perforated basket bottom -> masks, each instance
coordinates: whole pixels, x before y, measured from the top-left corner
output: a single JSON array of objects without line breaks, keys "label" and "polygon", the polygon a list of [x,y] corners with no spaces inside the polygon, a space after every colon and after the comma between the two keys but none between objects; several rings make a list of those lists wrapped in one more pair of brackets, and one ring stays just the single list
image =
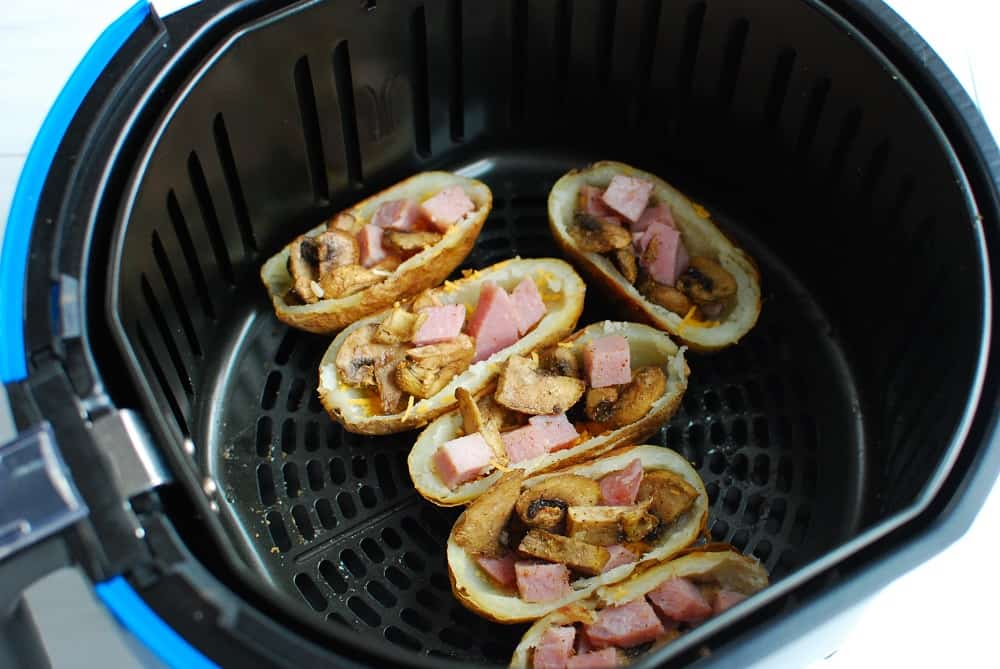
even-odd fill
[{"label": "perforated basket bottom", "polygon": [[[414,491],[406,470],[406,456],[416,433],[370,438],[349,434],[327,418],[316,397],[316,365],[330,339],[292,331],[275,320],[264,301],[256,298],[234,341],[231,359],[212,394],[216,419],[203,431],[207,465],[223,491],[236,536],[263,575],[317,616],[418,652],[506,663],[524,627],[493,625],[466,611],[452,598],[444,554],[446,538],[459,510],[440,509],[422,500]],[[713,209],[714,217],[757,258],[763,279],[765,299],[760,323],[741,344],[715,356],[689,355],[691,381],[681,409],[653,440],[682,452],[702,474],[711,498],[711,535],[759,558],[776,580],[836,544],[856,528],[861,506],[862,439],[850,375],[823,317],[793,276],[752,237],[753,223],[733,224]],[[572,164],[536,163],[498,155],[478,164],[493,166],[484,176],[495,194],[494,209],[466,266],[480,268],[516,254],[526,257],[557,254],[546,224],[545,199],[550,185]],[[600,292],[591,287],[581,324],[617,315]]]}]

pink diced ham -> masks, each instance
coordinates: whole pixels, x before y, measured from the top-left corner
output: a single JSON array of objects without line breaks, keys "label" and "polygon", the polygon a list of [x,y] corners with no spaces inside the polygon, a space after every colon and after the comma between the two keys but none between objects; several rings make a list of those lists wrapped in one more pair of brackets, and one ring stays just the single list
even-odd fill
[{"label": "pink diced ham", "polygon": [[466,307],[461,304],[447,304],[449,305],[427,307],[420,312],[427,314],[427,318],[415,332],[412,341],[415,346],[421,346],[439,343],[452,340],[460,334],[466,315]]},{"label": "pink diced ham", "polygon": [[448,227],[456,223],[469,212],[475,209],[475,205],[459,184],[443,189],[427,200],[422,203],[422,209],[424,214],[439,231],[446,231]]},{"label": "pink diced ham", "polygon": [[598,217],[614,216],[614,212],[605,204],[602,198],[603,192],[601,188],[594,186],[585,185],[580,188],[578,198],[578,210],[590,215]]},{"label": "pink diced ham", "polygon": [[611,335],[594,339],[586,343],[583,348],[583,360],[586,373],[592,387],[599,388],[627,383],[631,381],[631,373],[630,350],[628,342],[622,335]]},{"label": "pink diced ham", "polygon": [[518,590],[521,599],[530,603],[551,602],[561,598],[570,592],[569,578],[570,573],[566,565],[553,563],[537,563],[525,561],[515,562],[515,571]]},{"label": "pink diced ham", "polygon": [[712,608],[704,598],[698,588],[691,582],[683,578],[673,578],[666,581],[646,595],[649,600],[661,615],[674,621],[692,623],[699,622],[709,617],[712,613]]},{"label": "pink diced ham", "polygon": [[542,635],[533,653],[532,665],[533,669],[565,669],[568,661],[573,652],[573,644],[576,633],[575,628],[571,626],[549,627]]},{"label": "pink diced ham", "polygon": [[611,647],[597,651],[593,651],[571,657],[565,665],[566,669],[608,669],[622,665],[619,656],[619,651]]},{"label": "pink diced ham", "polygon": [[610,473],[601,478],[599,482],[604,506],[626,506],[634,504],[643,476],[643,468],[640,458],[635,458],[624,468]]},{"label": "pink diced ham", "polygon": [[385,259],[388,255],[384,249],[382,243],[384,229],[373,224],[366,224],[358,234],[358,239],[361,263],[364,267],[369,268]]},{"label": "pink diced ham", "polygon": [[422,216],[420,205],[413,199],[401,199],[384,202],[377,208],[371,220],[371,224],[381,228],[395,229],[401,231],[412,231]]},{"label": "pink diced ham", "polygon": [[493,282],[486,282],[481,289],[477,306],[468,324],[468,333],[476,339],[476,347],[475,362],[486,359],[495,353],[515,343],[519,338],[517,313],[511,298],[502,287]]},{"label": "pink diced ham", "polygon": [[717,592],[713,602],[712,609],[714,614],[719,614],[725,611],[746,599],[746,595],[733,591],[724,589]]},{"label": "pink diced ham", "polygon": [[568,447],[578,439],[579,435],[576,429],[568,419],[565,413],[554,415],[538,415],[529,417],[529,425],[534,428],[540,435],[547,451],[552,452]]},{"label": "pink diced ham", "polygon": [[608,187],[602,195],[603,202],[616,212],[633,223],[637,222],[646,208],[654,185],[647,180],[621,175],[615,175],[612,179]]},{"label": "pink diced ham", "polygon": [[511,464],[531,459],[547,453],[546,443],[543,434],[531,424],[524,426],[501,434],[501,439],[509,460]]},{"label": "pink diced ham", "polygon": [[445,442],[436,452],[434,456],[434,462],[439,476],[448,487],[453,489],[459,485],[468,481],[473,480],[488,470],[493,456],[492,451],[480,433],[477,432]]},{"label": "pink diced ham", "polygon": [[651,224],[658,223],[673,228],[677,228],[668,205],[664,203],[655,206],[649,207],[643,212],[638,221],[631,225],[632,233],[645,231]]},{"label": "pink diced ham", "polygon": [[615,544],[607,547],[606,548],[611,556],[603,568],[602,573],[622,565],[632,563],[637,560],[637,556],[629,549],[619,544]]},{"label": "pink diced ham", "polygon": [[514,567],[515,563],[515,557],[513,553],[509,553],[501,558],[494,558],[483,556],[478,556],[476,560],[480,567],[495,581],[502,586],[511,587],[516,583],[516,579]]},{"label": "pink diced ham", "polygon": [[689,257],[678,230],[661,223],[653,223],[646,230],[643,237],[640,241],[641,256],[640,261],[652,278],[659,283],[672,286],[680,275],[686,270],[689,262]]},{"label": "pink diced ham", "polygon": [[516,287],[510,296],[514,305],[517,317],[519,334],[523,336],[536,324],[542,319],[546,312],[546,307],[533,279],[526,277]]},{"label": "pink diced ham", "polygon": [[608,607],[598,612],[597,619],[593,624],[585,625],[584,629],[591,644],[598,649],[609,647],[627,648],[655,640],[666,631],[652,607],[641,597],[623,605]]}]

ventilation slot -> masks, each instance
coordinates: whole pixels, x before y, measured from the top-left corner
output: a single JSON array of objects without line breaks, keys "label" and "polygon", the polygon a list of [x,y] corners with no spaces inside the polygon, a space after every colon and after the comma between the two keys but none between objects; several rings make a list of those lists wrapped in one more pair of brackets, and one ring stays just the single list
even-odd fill
[{"label": "ventilation slot", "polygon": [[865,168],[864,179],[859,194],[859,201],[864,204],[870,202],[878,185],[884,173],[890,151],[889,141],[885,140],[880,142],[873,152]]},{"label": "ventilation slot", "polygon": [[[424,6],[419,6],[413,13],[410,20],[413,109],[416,153],[421,157],[427,157],[431,154],[430,137],[428,65],[426,17]],[[452,133],[454,137],[454,130],[455,83],[452,79],[452,110]],[[449,76],[454,79],[456,65],[452,62]],[[455,61],[454,44],[449,44],[452,50],[451,61]],[[453,6],[450,12],[454,12]]]},{"label": "ventilation slot", "polygon": [[449,10],[449,29],[450,97],[450,128],[452,141],[457,142],[462,141],[464,134],[463,44],[463,36],[462,27],[463,19],[462,0],[451,0]]},{"label": "ventilation slot", "polygon": [[144,354],[152,369],[163,394],[170,408],[175,421],[183,436],[190,436],[189,429],[181,408],[171,390],[164,373],[141,325],[138,321],[135,325],[137,337]]},{"label": "ventilation slot", "polygon": [[749,28],[749,23],[746,18],[735,21],[731,28],[727,39],[718,88],[718,106],[720,112],[728,111],[732,102]]},{"label": "ventilation slot", "polygon": [[328,201],[329,193],[322,139],[310,67],[307,56],[300,57],[294,67],[294,79],[306,153],[308,161],[314,197],[317,202],[324,203]]},{"label": "ventilation slot", "polygon": [[691,7],[686,18],[682,50],[678,65],[677,78],[677,88],[678,106],[683,107],[690,93],[704,19],[706,11],[706,6],[704,2],[699,2]]},{"label": "ventilation slot", "polygon": [[363,179],[360,148],[354,96],[354,89],[348,45],[348,41],[342,41],[334,48],[332,62],[342,125],[342,133],[344,138],[346,166],[350,182],[355,185],[360,185]]},{"label": "ventilation slot", "polygon": [[392,474],[388,458],[384,453],[380,453],[375,456],[375,471],[378,484],[384,498],[388,500],[393,498],[397,493],[397,489]]},{"label": "ventilation slot", "polygon": [[366,588],[369,594],[377,601],[386,608],[391,608],[397,604],[398,598],[387,588],[378,581],[370,581]]},{"label": "ventilation slot", "polygon": [[327,606],[327,602],[315,582],[306,573],[299,573],[294,577],[294,582],[300,593],[313,609],[319,612],[324,610]]},{"label": "ventilation slot", "polygon": [[348,607],[365,623],[372,627],[378,627],[381,623],[381,619],[379,615],[359,597],[351,597],[348,601]]},{"label": "ventilation slot", "polygon": [[224,279],[231,285],[235,284],[234,272],[216,210],[212,201],[211,193],[199,158],[193,150],[189,155],[187,165],[190,180],[209,239],[212,248],[221,273]]},{"label": "ventilation slot", "polygon": [[288,363],[294,350],[299,338],[298,331],[291,328],[288,328],[281,341],[275,354],[274,360],[277,365],[284,365]]},{"label": "ventilation slot", "polygon": [[372,562],[379,563],[385,559],[385,554],[376,541],[369,537],[362,540],[360,545],[365,554]]},{"label": "ventilation slot", "polygon": [[795,151],[797,158],[802,161],[806,156],[812,144],[819,126],[819,122],[832,84],[828,78],[823,78],[814,85],[810,92]]},{"label": "ventilation slot", "polygon": [[273,420],[268,416],[261,416],[257,422],[256,437],[256,451],[258,456],[264,458],[269,456],[271,450],[273,434]]},{"label": "ventilation slot", "polygon": [[266,517],[266,523],[275,546],[283,553],[291,549],[291,542],[283,519],[280,513],[276,510],[268,513]]},{"label": "ventilation slot", "polygon": [[644,121],[648,94],[654,59],[662,4],[662,0],[646,0],[643,7],[642,16],[642,21],[636,65],[637,80],[636,97],[631,120],[632,124],[636,125]]},{"label": "ventilation slot", "polygon": [[511,62],[510,101],[510,123],[512,127],[519,127],[523,121],[524,111],[524,88],[523,90],[525,50],[524,36],[526,21],[526,13],[525,0],[512,0],[511,5]]},{"label": "ventilation slot", "polygon": [[309,516],[308,512],[304,506],[297,505],[292,508],[292,517],[299,532],[305,541],[311,541],[315,536],[314,528]]},{"label": "ventilation slot", "polygon": [[360,578],[366,576],[367,572],[363,562],[360,558],[353,550],[346,549],[341,552],[340,557],[341,562],[348,571],[355,577]]},{"label": "ventilation slot", "polygon": [[195,292],[207,317],[212,320],[216,318],[214,307],[209,296],[208,285],[198,258],[195,248],[175,194],[172,189],[167,196],[167,207],[168,215],[181,248],[195,287]]},{"label": "ventilation slot", "polygon": [[348,588],[347,582],[338,572],[335,565],[331,562],[327,560],[323,560],[318,564],[318,569],[321,577],[329,586],[332,590],[338,594],[344,594]]},{"label": "ventilation slot", "polygon": [[290,498],[295,498],[299,496],[301,492],[301,484],[297,464],[288,461],[282,468],[283,477],[285,481],[286,493]]},{"label": "ventilation slot", "polygon": [[155,230],[152,234],[152,250],[161,275],[168,289],[175,311],[179,318],[191,351],[194,356],[202,357],[202,350],[184,298],[158,233]]},{"label": "ventilation slot", "polygon": [[257,244],[250,220],[247,205],[238,173],[229,137],[222,114],[216,114],[213,124],[213,132],[216,148],[231,201],[236,221],[241,237],[247,255],[255,255]]},{"label": "ventilation slot", "polygon": [[308,480],[310,489],[314,491],[322,490],[325,484],[325,476],[321,462],[317,460],[309,460],[306,467]]},{"label": "ventilation slot", "polygon": [[332,504],[329,499],[321,498],[316,501],[315,506],[316,511],[322,526],[326,529],[332,529],[336,527],[337,521]]},{"label": "ventilation slot", "polygon": [[556,10],[554,32],[555,70],[555,86],[560,104],[565,101],[569,77],[572,17],[572,7],[571,0],[559,0]]},{"label": "ventilation slot", "polygon": [[267,507],[276,503],[276,492],[272,472],[269,463],[261,463],[257,468],[257,477],[259,496],[262,506]]},{"label": "ventilation slot", "polygon": [[281,382],[282,376],[280,372],[276,371],[271,371],[268,376],[265,383],[261,398],[261,408],[265,410],[271,410],[274,406],[276,402]]},{"label": "ventilation slot", "polygon": [[608,86],[612,69],[612,62],[617,0],[601,0],[597,30],[598,28],[597,42],[598,84],[602,89]]},{"label": "ventilation slot", "polygon": [[189,397],[193,397],[193,385],[189,374],[184,364],[172,335],[171,330],[164,317],[159,304],[145,274],[141,274],[140,278],[141,288],[147,307],[160,334],[177,375],[185,392]]},{"label": "ventilation slot", "polygon": [[776,127],[787,93],[793,66],[797,55],[794,49],[785,49],[778,56],[771,82],[764,110],[765,121],[769,127]]},{"label": "ventilation slot", "polygon": [[396,627],[392,626],[388,626],[385,630],[385,638],[392,643],[408,648],[415,651],[419,651],[423,648],[419,641],[408,635]]},{"label": "ventilation slot", "polygon": [[305,393],[306,387],[304,379],[300,378],[295,378],[292,383],[289,390],[286,402],[286,410],[289,412],[295,412],[300,408]]},{"label": "ventilation slot", "polygon": [[858,134],[863,114],[860,108],[855,107],[848,112],[844,119],[833,150],[829,170],[829,179],[832,184],[838,181],[841,175],[847,155]]},{"label": "ventilation slot", "polygon": [[399,549],[402,545],[402,539],[396,531],[389,527],[382,529],[381,537],[384,543],[392,549]]},{"label": "ventilation slot", "polygon": [[281,442],[282,451],[287,454],[295,453],[296,447],[296,425],[293,419],[288,418],[282,423]]}]

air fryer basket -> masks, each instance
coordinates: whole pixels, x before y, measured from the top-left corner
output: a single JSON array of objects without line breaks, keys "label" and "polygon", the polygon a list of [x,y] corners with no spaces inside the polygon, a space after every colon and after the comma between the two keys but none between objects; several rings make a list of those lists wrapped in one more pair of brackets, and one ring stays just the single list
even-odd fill
[{"label": "air fryer basket", "polygon": [[[903,523],[931,499],[955,458],[979,391],[988,323],[987,274],[976,207],[960,165],[937,123],[900,73],[859,32],[819,2],[521,0],[485,3],[403,0],[392,2],[307,2],[242,21],[193,72],[163,111],[134,170],[116,224],[108,267],[106,321],[116,347],[96,352],[105,375],[123,362],[131,380],[111,387],[117,402],[139,404],[187,493],[169,509],[190,550],[229,582],[264,581],[326,627],[338,644],[362,644],[376,654],[398,645],[414,660],[421,654],[505,663],[523,628],[487,624],[451,598],[443,547],[456,512],[422,502],[409,482],[404,460],[415,433],[373,438],[350,435],[326,417],[316,397],[316,365],[329,339],[292,331],[274,319],[257,276],[259,265],[293,236],[342,207],[419,169],[456,169],[490,184],[495,207],[465,267],[481,267],[507,257],[556,255],[546,223],[545,198],[554,180],[567,170],[601,158],[620,159],[661,175],[701,202],[760,265],[765,297],[760,323],[744,341],[722,354],[690,356],[691,383],[681,409],[655,440],[686,455],[704,478],[711,497],[711,535],[761,559],[773,575],[772,602],[849,551]],[[595,285],[589,287],[583,323],[620,314]]]}]

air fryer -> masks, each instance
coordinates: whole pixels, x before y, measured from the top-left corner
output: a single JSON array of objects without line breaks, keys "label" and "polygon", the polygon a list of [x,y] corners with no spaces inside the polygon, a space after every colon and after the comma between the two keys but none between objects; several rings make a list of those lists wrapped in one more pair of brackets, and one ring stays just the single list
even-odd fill
[{"label": "air fryer", "polygon": [[[652,440],[683,453],[701,473],[710,495],[710,535],[762,560],[774,581],[745,611],[711,621],[635,664],[741,665],[808,631],[932,555],[964,531],[1000,469],[994,432],[998,394],[989,263],[997,251],[999,153],[978,113],[943,64],[897,16],[874,0],[673,0],[205,1],[162,19],[140,2],[103,35],[64,91],[36,143],[15,200],[3,254],[3,373],[22,436],[3,450],[6,483],[0,535],[7,657],[42,662],[18,594],[23,586],[57,566],[78,563],[121,623],[173,666],[447,666],[506,663],[524,627],[493,625],[464,610],[451,595],[443,547],[457,511],[434,507],[415,494],[404,463],[415,433],[370,438],[347,433],[325,415],[316,395],[316,365],[330,338],[295,331],[275,320],[257,275],[261,263],[297,233],[417,170],[448,169],[481,179],[494,190],[494,209],[464,267],[478,268],[509,257],[557,255],[546,221],[546,195],[558,175],[598,159],[619,159],[665,177],[700,203],[759,263],[765,295],[760,323],[741,343],[717,355],[690,355],[691,383],[680,410]],[[620,314],[594,284],[581,323]]]}]

